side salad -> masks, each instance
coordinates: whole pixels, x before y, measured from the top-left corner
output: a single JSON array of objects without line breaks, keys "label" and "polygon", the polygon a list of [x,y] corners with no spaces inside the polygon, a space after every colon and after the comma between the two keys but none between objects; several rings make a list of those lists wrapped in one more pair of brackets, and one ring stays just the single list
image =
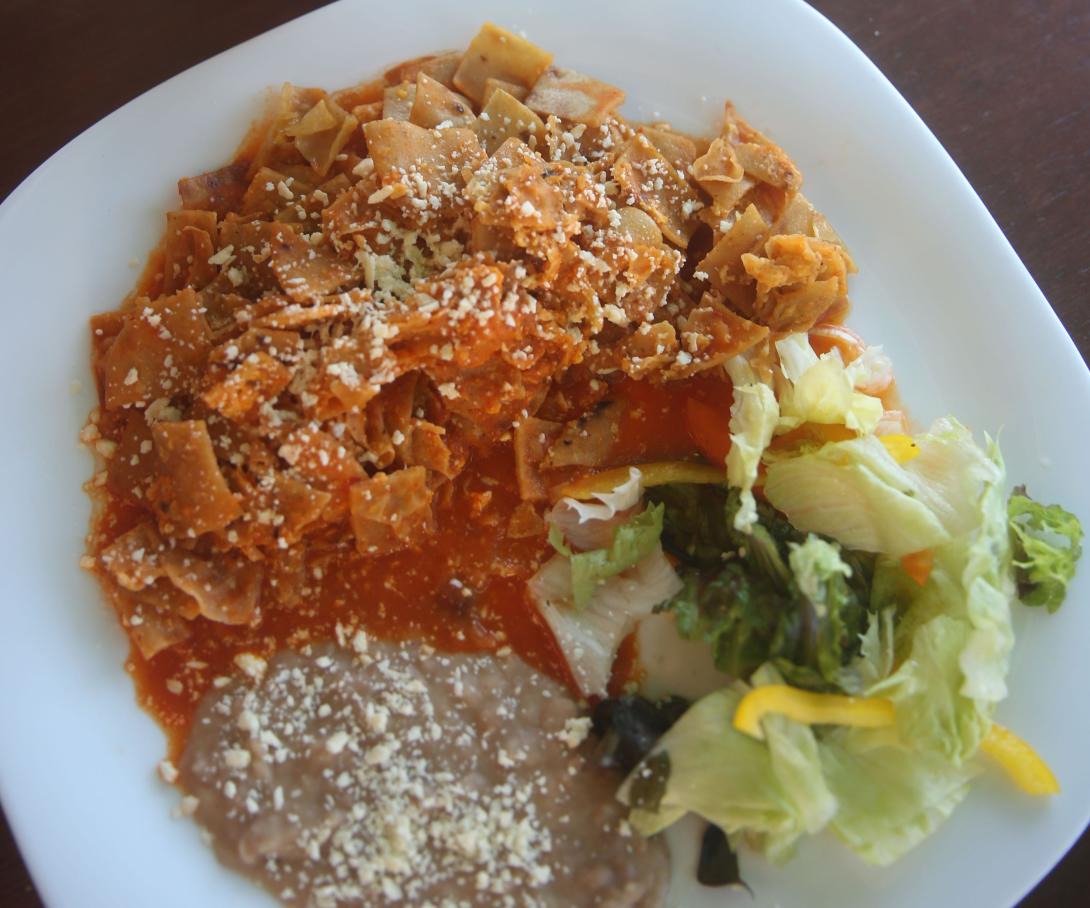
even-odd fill
[{"label": "side salad", "polygon": [[1045,795],[1060,790],[1050,770],[1026,742],[992,720],[996,705],[1006,696],[1014,604],[1058,610],[1075,575],[1083,534],[1078,519],[1060,507],[1036,502],[1022,486],[1010,492],[997,440],[978,440],[951,416],[912,434],[902,414],[886,409],[881,396],[892,381],[892,366],[879,348],[858,348],[848,360],[837,346],[798,333],[780,340],[764,363],[738,357],[729,364],[734,404],[722,417],[726,453],[720,464],[658,463],[603,472],[568,485],[548,516],[555,553],[529,584],[585,696],[605,699],[615,653],[623,638],[653,613],[669,615],[679,637],[700,644],[720,683],[693,702],[604,701],[594,714],[604,753],[628,774],[619,793],[638,832],[653,835],[691,812],[711,823],[704,851],[726,862],[727,872],[708,871],[721,882],[738,881],[730,847],[743,842],[776,862],[788,858],[802,836],[830,829],[861,858],[880,865],[894,861],[936,829],[965,796],[975,775],[998,765],[1025,791]]}]

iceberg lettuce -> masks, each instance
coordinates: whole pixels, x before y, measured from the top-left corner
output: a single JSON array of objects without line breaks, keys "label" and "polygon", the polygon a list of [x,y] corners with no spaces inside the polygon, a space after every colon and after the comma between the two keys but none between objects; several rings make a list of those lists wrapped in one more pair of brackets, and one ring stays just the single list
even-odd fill
[{"label": "iceberg lettuce", "polygon": [[766,497],[798,529],[830,536],[849,548],[891,555],[896,557],[941,545],[968,531],[979,520],[980,500],[986,485],[995,483],[997,467],[964,427],[950,418],[937,421],[929,432],[914,437],[920,455],[900,465],[875,436],[829,443],[817,450],[769,463],[764,489]]},{"label": "iceberg lettuce", "polygon": [[772,387],[759,380],[749,363],[741,356],[728,361],[727,368],[733,383],[733,397],[730,420],[731,446],[726,461],[728,483],[741,492],[741,506],[734,517],[734,528],[745,533],[757,520],[756,504],[752,490],[757,480],[762,455],[770,442],[780,417],[779,405]]},{"label": "iceberg lettuce", "polygon": [[[823,776],[816,739],[809,728],[774,715],[765,721],[766,741],[758,741],[734,729],[730,720],[749,686],[740,682],[702,698],[660,739],[645,762],[631,773],[618,794],[624,803],[634,804],[633,792],[648,762],[665,753],[668,772],[661,778],[656,811],[635,807],[630,814],[633,826],[645,836],[658,832],[692,810],[732,835],[741,835],[775,861],[787,858],[800,835],[817,832],[827,824],[837,806]],[[776,671],[766,667],[753,676],[756,685],[782,682]]]},{"label": "iceberg lettuce", "polygon": [[879,367],[871,357],[846,366],[837,349],[818,356],[812,348],[806,334],[794,334],[775,342],[781,370],[786,382],[780,401],[779,431],[786,431],[807,422],[822,424],[841,424],[861,434],[871,434],[882,417],[884,407],[880,399],[857,390],[857,384],[865,384],[872,370]]},{"label": "iceberg lettuce", "polygon": [[[922,587],[908,579],[894,558],[879,558],[872,587],[870,619],[855,657],[836,675],[842,689],[860,696],[889,698],[895,705],[896,727],[873,730],[803,726],[779,715],[762,719],[767,741],[758,741],[735,730],[730,722],[747,686],[738,682],[697,702],[657,744],[661,789],[657,810],[634,809],[633,824],[643,832],[658,831],[692,810],[775,859],[786,857],[798,836],[827,826],[864,859],[881,865],[897,859],[935,829],[961,801],[976,770],[974,757],[990,727],[995,703],[1004,696],[1012,639],[1010,607],[1014,594],[1002,458],[994,441],[982,451],[959,424],[944,420],[918,442],[928,459],[911,471],[867,445],[868,439],[824,446],[840,455],[814,459],[824,469],[849,473],[840,493],[859,503],[884,500],[858,494],[860,480],[851,470],[867,460],[867,483],[886,484],[929,515],[920,523],[938,528],[934,568]],[[812,602],[827,599],[829,586],[848,579],[848,567],[834,546],[813,537],[790,546],[789,562],[794,583]],[[781,676],[767,665],[754,672],[753,684],[776,683]],[[621,791],[624,799],[642,768],[637,767]],[[953,464],[960,477],[942,475],[941,463]],[[941,507],[932,504],[939,488],[946,497]]]},{"label": "iceberg lettuce", "polygon": [[892,863],[929,835],[950,815],[966,794],[975,769],[968,765],[955,767],[938,755],[900,746],[885,733],[859,729],[838,729],[825,736],[819,746],[824,779],[837,802],[837,811],[829,826],[842,841],[866,861],[880,865]]}]

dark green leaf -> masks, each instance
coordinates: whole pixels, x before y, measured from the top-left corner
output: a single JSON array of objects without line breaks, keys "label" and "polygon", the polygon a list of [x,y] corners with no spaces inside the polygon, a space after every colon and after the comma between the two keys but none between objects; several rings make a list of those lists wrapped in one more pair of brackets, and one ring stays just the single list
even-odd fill
[{"label": "dark green leaf", "polygon": [[663,548],[685,564],[706,567],[722,564],[725,553],[736,549],[723,517],[727,496],[726,487],[714,485],[669,484],[648,489],[646,493],[648,501],[659,502],[665,506],[662,539]]},{"label": "dark green leaf", "polygon": [[772,661],[790,683],[812,689],[836,689],[843,668],[859,651],[860,637],[867,625],[874,560],[872,555],[840,552],[851,571],[850,578],[835,573],[824,583],[815,602],[801,592],[789,566],[789,550],[807,539],[766,503],[758,503],[759,522],[748,535],[734,530],[732,521],[740,503],[737,491],[717,487],[674,485],[649,490],[649,494],[665,506],[662,539],[665,548],[679,558],[683,590],[662,609],[673,611],[679,633],[687,639],[706,640],[712,647],[718,669],[744,679],[765,661]]},{"label": "dark green leaf", "polygon": [[600,740],[595,754],[598,764],[607,768],[615,768],[626,774],[638,765],[659,739],[680,717],[689,706],[689,702],[676,696],[656,703],[635,695],[626,695],[618,698],[599,701],[592,713],[593,730]]},{"label": "dark green leaf", "polygon": [[719,827],[710,823],[703,834],[697,871],[697,880],[702,885],[710,887],[738,887],[746,889],[752,897],[752,889],[741,879],[738,857],[731,847],[726,833]]},{"label": "dark green leaf", "polygon": [[632,807],[653,812],[657,811],[667,787],[671,769],[669,755],[664,751],[647,758],[632,779],[629,791],[629,802]]}]

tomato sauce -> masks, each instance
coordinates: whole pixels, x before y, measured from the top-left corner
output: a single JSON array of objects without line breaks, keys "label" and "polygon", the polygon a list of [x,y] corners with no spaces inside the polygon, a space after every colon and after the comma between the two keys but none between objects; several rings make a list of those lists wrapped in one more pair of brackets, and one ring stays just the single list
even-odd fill
[{"label": "tomato sauce", "polygon": [[[474,456],[436,508],[436,529],[421,549],[376,557],[357,554],[348,526],[343,527],[345,537],[306,564],[309,575],[305,604],[290,608],[267,605],[254,623],[237,627],[196,618],[190,637],[146,660],[134,645],[125,667],[134,679],[138,700],[167,732],[172,756],[180,753],[200,698],[218,679],[236,673],[235,657],[244,652],[267,658],[278,649],[331,639],[359,628],[382,639],[421,639],[443,651],[494,651],[508,646],[530,664],[575,689],[568,668],[549,630],[528,595],[525,583],[552,552],[543,533],[529,538],[510,538],[505,531],[519,502],[512,445],[504,441]],[[686,400],[693,398],[715,406],[729,419],[730,385],[725,379],[700,377],[661,385],[626,379],[617,384],[609,396],[623,404],[609,466],[668,459],[690,459],[700,456],[685,427]],[[104,538],[112,538],[140,520],[141,511],[112,501],[99,524]],[[628,639],[617,661],[612,688],[615,693],[637,678],[638,661],[633,638]]]}]

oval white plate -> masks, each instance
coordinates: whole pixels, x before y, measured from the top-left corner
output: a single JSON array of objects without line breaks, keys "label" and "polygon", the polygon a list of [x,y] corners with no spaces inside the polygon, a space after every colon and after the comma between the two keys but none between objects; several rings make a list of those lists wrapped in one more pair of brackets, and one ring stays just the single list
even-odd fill
[{"label": "oval white plate", "polygon": [[[133,702],[122,637],[91,581],[77,569],[89,508],[79,488],[91,468],[75,437],[94,399],[87,367],[87,316],[116,305],[137,277],[129,262],[143,258],[161,234],[164,210],[176,205],[175,179],[225,163],[258,107],[264,88],[285,81],[335,87],[375,74],[381,66],[431,50],[463,46],[484,19],[524,30],[565,64],[625,87],[630,117],[666,116],[685,129],[715,131],[725,97],[787,148],[804,172],[808,193],[850,244],[862,271],[853,283],[854,326],[892,353],[906,399],[921,421],[952,411],[979,431],[1001,431],[1010,474],[1046,500],[1061,500],[1090,526],[1090,488],[1084,473],[1090,442],[1090,377],[1069,338],[982,204],[930,132],[872,64],[828,22],[797,0],[640,3],[403,0],[397,3],[344,2],[319,10],[202,64],[140,97],[89,130],[45,163],[0,208],[0,234],[7,347],[2,361],[4,506],[0,520],[3,656],[0,660],[0,795],[36,881],[51,908],[190,908],[194,905],[269,906],[264,894],[219,868],[191,824],[169,819],[174,795],[153,778],[164,738]],[[1021,614],[1009,698],[999,717],[1034,743],[1054,768],[1065,790],[1054,802],[1034,802],[987,778],[941,831],[892,869],[866,867],[828,837],[807,844],[787,868],[772,869],[750,855],[742,861],[757,898],[697,889],[686,857],[678,862],[673,904],[897,908],[1013,904],[1060,858],[1090,818],[1090,711],[1080,707],[1090,694],[1084,654],[1090,633],[1086,564],[1066,608],[1057,615]]]}]

